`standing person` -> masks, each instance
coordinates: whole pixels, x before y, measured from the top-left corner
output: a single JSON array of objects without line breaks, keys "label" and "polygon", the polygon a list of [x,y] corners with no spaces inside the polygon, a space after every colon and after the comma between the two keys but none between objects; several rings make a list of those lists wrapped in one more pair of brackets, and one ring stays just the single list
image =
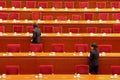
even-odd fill
[{"label": "standing person", "polygon": [[91,45],[91,49],[89,58],[90,62],[90,66],[89,64],[90,70],[89,68],[90,73],[98,74],[98,70],[99,62],[99,54],[98,47],[96,43],[92,43]]},{"label": "standing person", "polygon": [[41,33],[40,29],[38,28],[38,24],[37,23],[33,23],[33,27],[34,27],[32,39],[32,43],[37,43],[35,44],[40,43],[40,39]]}]

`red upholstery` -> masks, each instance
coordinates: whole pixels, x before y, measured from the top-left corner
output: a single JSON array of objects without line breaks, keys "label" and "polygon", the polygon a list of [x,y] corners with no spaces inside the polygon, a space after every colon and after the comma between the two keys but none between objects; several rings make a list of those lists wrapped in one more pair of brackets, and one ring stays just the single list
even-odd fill
[{"label": "red upholstery", "polygon": [[53,65],[40,65],[39,67],[41,75],[42,74],[52,74],[53,72]]},{"label": "red upholstery", "polygon": [[14,19],[19,20],[20,18],[19,17],[19,13],[10,13],[9,15],[9,19],[12,19],[10,20]]},{"label": "red upholstery", "polygon": [[106,6],[106,2],[96,2],[96,7],[99,8],[105,8]]},{"label": "red upholstery", "polygon": [[42,52],[43,50],[43,45],[41,44],[30,44],[30,50],[28,51],[35,52]]},{"label": "red upholstery", "polygon": [[85,20],[92,20],[93,18],[93,13],[84,13]]},{"label": "red upholstery", "polygon": [[0,1],[0,6],[4,8],[6,7],[6,1]]},{"label": "red upholstery", "polygon": [[4,12],[0,13],[0,19],[7,20],[8,18],[8,13],[2,13]]},{"label": "red upholstery", "polygon": [[11,1],[12,7],[19,8],[21,8],[21,1]]},{"label": "red upholstery", "polygon": [[79,28],[69,28],[69,32],[75,33],[79,33]]},{"label": "red upholstery", "polygon": [[0,32],[5,32],[5,26],[0,26]]},{"label": "red upholstery", "polygon": [[55,52],[64,52],[64,44],[52,44],[52,51]]},{"label": "red upholstery", "polygon": [[34,28],[32,27],[34,26],[27,26],[27,32],[32,33]]},{"label": "red upholstery", "polygon": [[90,33],[96,33],[97,31],[97,27],[87,27],[87,32]]},{"label": "red upholstery", "polygon": [[60,20],[67,20],[67,16],[57,16],[57,19]]},{"label": "red upholstery", "polygon": [[53,16],[47,15],[45,16],[43,16],[43,20],[53,20]]},{"label": "red upholstery", "polygon": [[58,8],[62,8],[62,2],[60,1],[54,1],[52,4],[53,7]]},{"label": "red upholstery", "polygon": [[88,8],[88,2],[79,2],[79,7],[82,8]]},{"label": "red upholstery", "polygon": [[40,1],[42,2],[38,2],[38,6],[44,8],[48,8],[48,2],[42,1],[44,2]]},{"label": "red upholstery", "polygon": [[51,25],[47,25],[49,26],[43,26],[43,32],[46,33],[52,33],[53,31],[53,26]]},{"label": "red upholstery", "polygon": [[104,33],[111,33],[112,31],[112,29],[110,28],[101,28],[101,32]]},{"label": "red upholstery", "polygon": [[114,74],[120,74],[120,66],[111,66],[111,73]]},{"label": "red upholstery", "polygon": [[40,19],[40,12],[32,12],[32,20],[36,20]]},{"label": "red upholstery", "polygon": [[36,1],[26,1],[26,7],[29,8],[36,8]]},{"label": "red upholstery", "polygon": [[79,15],[72,15],[72,20],[80,20],[81,16]]},{"label": "red upholstery", "polygon": [[20,52],[21,48],[20,44],[9,44],[7,45],[8,51],[9,52]]},{"label": "red upholstery", "polygon": [[75,44],[74,47],[75,51],[78,52],[88,52],[88,44]]},{"label": "red upholstery", "polygon": [[114,24],[113,31],[115,33],[120,33],[120,24]]},{"label": "red upholstery", "polygon": [[111,2],[111,7],[118,8],[120,7],[120,5],[119,1],[113,1],[115,2]]},{"label": "red upholstery", "polygon": [[53,28],[53,32],[58,33],[56,32],[62,33],[62,26],[54,26]]},{"label": "red upholstery", "polygon": [[23,25],[14,25],[13,28],[14,32],[21,33],[23,32]]},{"label": "red upholstery", "polygon": [[108,20],[109,18],[109,14],[107,13],[99,13],[99,19],[102,20]]},{"label": "red upholstery", "polygon": [[74,8],[74,1],[65,1],[65,7],[70,8]]},{"label": "red upholstery", "polygon": [[75,68],[75,73],[76,73],[79,74],[77,73],[82,74],[88,74],[89,72],[89,66],[87,65],[76,65]]},{"label": "red upholstery", "polygon": [[98,45],[99,51],[102,52],[112,52],[112,45],[106,45],[102,44],[104,45]]},{"label": "red upholstery", "polygon": [[115,20],[119,19],[120,21],[120,13],[113,13],[113,19]]},{"label": "red upholstery", "polygon": [[19,72],[19,66],[17,65],[7,65],[6,68],[6,74],[18,74]]}]

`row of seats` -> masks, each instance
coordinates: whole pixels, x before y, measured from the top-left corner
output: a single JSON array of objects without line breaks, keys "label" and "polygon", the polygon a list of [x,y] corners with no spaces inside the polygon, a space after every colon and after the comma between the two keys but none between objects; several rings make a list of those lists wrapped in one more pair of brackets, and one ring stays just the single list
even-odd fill
[{"label": "row of seats", "polygon": [[[32,52],[40,52],[44,51],[43,46],[43,44],[30,44],[29,51]],[[75,52],[88,52],[88,44],[75,44],[74,47]],[[7,46],[8,50],[7,48],[8,52],[20,52],[21,51],[20,48],[21,50],[21,45],[19,44],[8,44]],[[64,44],[53,44],[51,45],[52,47],[52,51],[55,52],[64,52],[65,46]],[[99,51],[102,52],[112,52],[112,45],[108,44],[104,45],[106,44],[102,45],[98,45]]]},{"label": "row of seats", "polygon": [[[75,6],[75,4],[78,4],[80,9],[81,8],[89,7],[90,3],[89,1],[87,2],[88,1],[84,2],[86,1],[81,2],[80,0],[80,2],[76,2],[76,3],[74,1],[64,1],[66,2],[58,1],[54,1],[53,0],[52,5],[51,7],[60,8],[65,7],[70,8],[74,8]],[[33,8],[40,7],[40,6],[44,8],[49,8],[50,6],[49,7],[50,3],[49,1],[38,1],[40,2],[34,1],[26,1],[25,4],[26,7],[29,8]],[[22,3],[25,3],[22,1],[11,1],[11,7],[15,7],[18,8],[24,7],[22,5]],[[100,8],[104,8],[108,6],[106,6],[107,4],[107,2],[105,1],[99,2],[101,1],[97,1],[96,3],[96,7]],[[112,4],[108,7],[112,7],[119,8],[120,6],[120,2],[118,1],[114,1],[110,3]],[[6,7],[7,3],[6,5],[6,1],[0,1],[0,6],[5,7]]]},{"label": "row of seats", "polygon": [[[51,14],[49,15],[45,15],[41,16],[43,15],[39,12],[32,12],[32,14],[31,19],[34,20],[39,20],[37,19],[46,20],[56,20],[54,19],[61,20],[69,20],[67,19],[74,20],[94,20],[95,14],[96,13],[84,13],[80,15],[78,14],[71,14],[71,17],[70,15],[68,19],[68,16],[63,15],[55,16]],[[9,12],[11,13],[5,12],[1,12],[0,15],[0,19],[5,20],[15,20],[13,19],[17,20],[21,20],[20,14],[21,14],[23,13],[13,12]],[[110,17],[109,13],[98,13],[98,20],[111,20],[109,19]],[[120,13],[112,13],[112,20],[117,20],[118,19],[119,21],[120,17]],[[83,15],[84,17],[85,18],[82,17]]]},{"label": "row of seats", "polygon": [[[54,73],[54,66],[52,65],[40,65],[39,68],[39,73],[44,74],[50,74]],[[6,68],[6,74],[19,74],[20,72],[20,66],[18,65],[7,65]],[[79,74],[77,73],[82,74],[88,74],[89,72],[89,66],[87,65],[75,65],[75,73]],[[110,67],[111,69],[111,74],[120,74],[120,66],[112,66]]]}]

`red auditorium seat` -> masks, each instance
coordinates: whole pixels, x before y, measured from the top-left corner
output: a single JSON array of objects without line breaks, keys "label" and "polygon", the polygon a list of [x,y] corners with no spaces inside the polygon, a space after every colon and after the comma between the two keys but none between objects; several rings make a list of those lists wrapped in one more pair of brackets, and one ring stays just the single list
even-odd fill
[{"label": "red auditorium seat", "polygon": [[84,16],[85,20],[93,20],[93,13],[84,13]]},{"label": "red auditorium seat", "polygon": [[65,7],[68,8],[74,8],[74,1],[65,1]]},{"label": "red auditorium seat", "polygon": [[114,74],[118,74],[119,76],[120,72],[120,66],[111,66],[111,73]]},{"label": "red auditorium seat", "polygon": [[88,6],[88,2],[79,2],[79,7],[82,8],[88,8],[89,4]]},{"label": "red auditorium seat", "polygon": [[40,12],[32,12],[32,20],[36,20],[40,19]]},{"label": "red auditorium seat", "polygon": [[58,8],[62,8],[62,2],[60,1],[53,1],[52,4],[53,7]]},{"label": "red auditorium seat", "polygon": [[5,32],[5,26],[2,26],[1,24],[0,28],[0,32]]},{"label": "red auditorium seat", "polygon": [[32,27],[34,26],[27,26],[27,32],[32,33],[34,28]]},{"label": "red auditorium seat", "polygon": [[79,15],[72,15],[72,20],[80,20],[81,18],[81,16]]},{"label": "red auditorium seat", "polygon": [[69,32],[75,33],[79,33],[79,28],[69,28]]},{"label": "red auditorium seat", "polygon": [[6,6],[6,1],[0,1],[0,7],[1,7],[5,8]]},{"label": "red auditorium seat", "polygon": [[53,72],[53,65],[40,65],[39,68],[40,73],[43,74],[52,74]]},{"label": "red auditorium seat", "polygon": [[120,24],[114,24],[113,27],[113,32],[116,33],[120,33]]},{"label": "red auditorium seat", "polygon": [[53,29],[54,34],[55,33],[60,32],[58,33],[62,33],[62,26],[54,26]]},{"label": "red auditorium seat", "polygon": [[57,16],[57,19],[60,20],[67,20],[67,16]]},{"label": "red auditorium seat", "polygon": [[41,44],[30,44],[30,50],[28,51],[33,52],[42,52],[43,50],[43,45]]},{"label": "red auditorium seat", "polygon": [[88,44],[75,44],[74,46],[75,52],[88,52]]},{"label": "red auditorium seat", "polygon": [[6,68],[6,74],[19,74],[19,72],[20,70],[18,65],[7,65]]},{"label": "red auditorium seat", "polygon": [[36,1],[26,1],[26,7],[29,8],[36,8]]},{"label": "red auditorium seat", "polygon": [[118,8],[120,8],[120,4],[119,1],[114,1],[112,2],[111,3],[111,7]]},{"label": "red auditorium seat", "polygon": [[96,2],[96,7],[99,8],[105,8],[106,6],[106,2],[101,2],[103,1],[99,2]]},{"label": "red auditorium seat", "polygon": [[102,20],[108,20],[109,18],[109,13],[99,13],[99,19]]},{"label": "red auditorium seat", "polygon": [[2,13],[4,12],[0,13],[0,19],[7,20],[8,20],[8,13]]},{"label": "red auditorium seat", "polygon": [[112,31],[112,29],[110,28],[101,28],[101,33],[111,33]]},{"label": "red auditorium seat", "polygon": [[87,27],[87,32],[90,33],[96,33],[97,31],[97,27]]},{"label": "red auditorium seat", "polygon": [[52,51],[55,52],[64,52],[64,44],[52,44]]},{"label": "red auditorium seat", "polygon": [[116,19],[120,20],[120,13],[113,13],[113,20],[118,20]]},{"label": "red auditorium seat", "polygon": [[23,31],[23,25],[14,25],[13,27],[13,31],[18,33],[22,33]]},{"label": "red auditorium seat", "polygon": [[87,65],[76,65],[75,68],[75,73],[80,74],[88,74],[89,72],[89,66]]},{"label": "red auditorium seat", "polygon": [[9,19],[12,20],[14,19],[19,20],[20,18],[19,17],[19,13],[15,13],[17,12],[13,13],[9,13]]},{"label": "red auditorium seat", "polygon": [[21,50],[21,48],[20,44],[8,44],[7,47],[8,52],[20,52]]},{"label": "red auditorium seat", "polygon": [[38,6],[44,8],[48,8],[48,2],[42,1],[44,2],[40,1],[42,2],[38,2]]},{"label": "red auditorium seat", "polygon": [[53,26],[51,25],[45,25],[47,26],[43,26],[43,32],[46,33],[52,33],[53,31]]},{"label": "red auditorium seat", "polygon": [[105,44],[107,45],[104,44],[102,45],[98,45],[98,48],[100,52],[112,52],[112,45]]},{"label": "red auditorium seat", "polygon": [[12,7],[19,8],[21,8],[21,1],[11,1],[11,3]]},{"label": "red auditorium seat", "polygon": [[47,16],[43,16],[43,20],[53,20],[53,16],[49,15],[45,15]]}]

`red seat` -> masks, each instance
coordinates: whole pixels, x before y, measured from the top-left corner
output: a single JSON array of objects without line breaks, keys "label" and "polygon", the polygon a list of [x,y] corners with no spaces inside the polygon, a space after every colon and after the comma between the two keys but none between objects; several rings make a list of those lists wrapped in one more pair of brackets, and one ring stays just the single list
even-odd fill
[{"label": "red seat", "polygon": [[19,13],[10,13],[9,15],[9,19],[13,20],[14,19],[19,20],[20,18],[19,17]]},{"label": "red seat", "polygon": [[30,50],[28,51],[33,52],[42,52],[43,50],[43,45],[41,44],[30,44]]},{"label": "red seat", "polygon": [[21,47],[20,44],[8,44],[7,47],[8,48],[8,52],[20,52],[21,51]]},{"label": "red seat", "polygon": [[75,51],[78,52],[88,52],[88,44],[75,44],[74,47]]},{"label": "red seat", "polygon": [[11,3],[12,7],[19,8],[21,8],[21,1],[11,1]]},{"label": "red seat", "polygon": [[113,31],[115,33],[120,33],[120,24],[114,24]]},{"label": "red seat", "polygon": [[112,31],[112,29],[110,28],[101,28],[101,32],[104,33],[111,33]]},{"label": "red seat", "polygon": [[93,18],[93,13],[84,13],[85,20],[92,20]]},{"label": "red seat", "polygon": [[44,8],[48,8],[48,2],[42,1],[44,2],[38,2],[38,6]]},{"label": "red seat", "polygon": [[115,20],[119,19],[117,20],[120,20],[120,13],[113,13],[113,19]]},{"label": "red seat", "polygon": [[6,1],[0,1],[0,7],[1,7],[5,8],[6,6]]},{"label": "red seat", "polygon": [[54,26],[53,29],[54,34],[55,33],[60,32],[58,33],[62,33],[62,26]]},{"label": "red seat", "polygon": [[87,32],[90,33],[96,33],[97,31],[97,27],[87,27]]},{"label": "red seat", "polygon": [[7,20],[8,20],[8,13],[0,13],[0,19]]},{"label": "red seat", "polygon": [[114,74],[118,74],[119,76],[120,72],[120,66],[111,66],[111,73]]},{"label": "red seat", "polygon": [[88,8],[88,2],[79,2],[79,7],[82,8]]},{"label": "red seat", "polygon": [[32,27],[34,26],[27,26],[27,32],[32,33],[34,28]]},{"label": "red seat", "polygon": [[103,1],[99,2],[96,2],[96,7],[99,8],[105,8],[106,6],[106,2],[101,2]]},{"label": "red seat", "polygon": [[53,1],[52,4],[53,7],[58,8],[62,8],[62,2],[60,1]]},{"label": "red seat", "polygon": [[104,45],[98,45],[99,51],[102,52],[112,52],[112,45],[106,45],[102,44]]},{"label": "red seat", "polygon": [[69,32],[75,33],[79,33],[79,28],[69,28]]},{"label": "red seat", "polygon": [[72,15],[72,20],[80,20],[81,18],[81,16],[79,15]]},{"label": "red seat", "polygon": [[74,8],[74,1],[65,1],[65,7],[70,8]]},{"label": "red seat", "polygon": [[108,20],[109,18],[109,13],[99,13],[99,19],[102,20]]},{"label": "red seat", "polygon": [[120,7],[120,5],[119,1],[114,1],[112,2],[111,3],[111,7],[118,8]]},{"label": "red seat", "polygon": [[52,51],[55,52],[64,52],[64,44],[52,44]]},{"label": "red seat", "polygon": [[40,65],[39,68],[41,74],[52,74],[53,72],[53,65]]},{"label": "red seat", "polygon": [[22,33],[23,31],[23,25],[14,25],[13,27],[13,31],[18,33]]},{"label": "red seat", "polygon": [[36,8],[36,1],[26,1],[26,7],[29,8]]},{"label": "red seat", "polygon": [[43,20],[53,20],[53,16],[47,15],[45,16],[43,16]]},{"label": "red seat", "polygon": [[43,32],[46,33],[52,33],[53,31],[53,26],[51,25],[47,25],[49,26],[43,26]]},{"label": "red seat", "polygon": [[32,12],[32,20],[36,20],[40,19],[40,12]]},{"label": "red seat", "polygon": [[0,32],[5,32],[5,26],[0,26]]},{"label": "red seat", "polygon": [[67,20],[67,16],[57,16],[57,19],[60,20]]},{"label": "red seat", "polygon": [[75,73],[80,74],[88,74],[89,72],[89,66],[87,65],[76,65],[75,68]]},{"label": "red seat", "polygon": [[19,65],[7,65],[6,68],[6,74],[18,74],[20,70],[19,67]]}]

